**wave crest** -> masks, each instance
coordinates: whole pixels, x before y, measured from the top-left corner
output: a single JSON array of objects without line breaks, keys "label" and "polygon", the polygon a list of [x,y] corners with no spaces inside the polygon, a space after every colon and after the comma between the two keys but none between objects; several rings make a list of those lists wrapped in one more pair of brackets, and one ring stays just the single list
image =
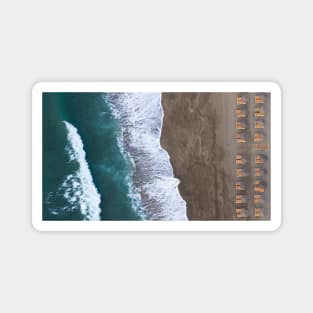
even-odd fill
[{"label": "wave crest", "polygon": [[69,122],[63,121],[67,131],[67,137],[68,145],[64,148],[68,156],[68,163],[72,163],[77,169],[72,173],[67,176],[57,191],[57,196],[61,196],[64,198],[66,205],[61,208],[56,208],[51,210],[52,214],[57,215],[60,213],[78,212],[82,216],[83,220],[100,220],[100,196],[93,182],[92,176],[86,160],[86,156],[81,138],[76,128],[71,124]]}]

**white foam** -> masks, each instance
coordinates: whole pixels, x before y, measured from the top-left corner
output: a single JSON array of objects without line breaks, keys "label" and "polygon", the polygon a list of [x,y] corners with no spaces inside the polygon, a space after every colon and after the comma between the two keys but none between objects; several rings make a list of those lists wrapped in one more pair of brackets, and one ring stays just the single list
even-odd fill
[{"label": "white foam", "polygon": [[179,192],[178,187],[180,181],[173,176],[173,171],[167,151],[162,148],[160,144],[160,139],[163,120],[163,109],[161,103],[161,93],[121,93],[117,94],[109,94],[108,98],[114,115],[120,121],[122,130],[122,139],[119,143],[128,154],[133,164],[133,178],[136,190],[141,195],[141,206],[144,219],[155,220],[186,220],[186,203],[182,198]]},{"label": "white foam", "polygon": [[67,205],[61,209],[66,212],[68,211],[73,212],[79,210],[85,220],[100,220],[100,196],[93,182],[92,176],[87,162],[82,140],[76,128],[71,124],[65,121],[64,121],[67,131],[68,144],[66,148],[69,163],[75,162],[78,168],[75,172],[67,176],[59,188],[57,193],[65,198]]}]

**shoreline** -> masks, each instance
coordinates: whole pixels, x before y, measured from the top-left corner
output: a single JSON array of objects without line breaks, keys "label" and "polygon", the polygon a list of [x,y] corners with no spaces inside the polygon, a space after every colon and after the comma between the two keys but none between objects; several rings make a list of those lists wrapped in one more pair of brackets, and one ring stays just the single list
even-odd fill
[{"label": "shoreline", "polygon": [[[128,159],[132,160],[133,167],[131,175],[134,185],[134,189],[140,196],[140,208],[138,213],[145,219],[150,220],[187,220],[186,207],[186,203],[180,194],[177,186],[179,182],[175,177],[169,154],[161,145],[161,135],[163,123],[164,113],[163,107],[161,101],[161,93],[124,93],[122,94],[111,94],[111,101],[117,114],[115,116],[119,122],[122,132],[122,140],[123,152]],[[113,101],[114,97],[117,101]]]}]

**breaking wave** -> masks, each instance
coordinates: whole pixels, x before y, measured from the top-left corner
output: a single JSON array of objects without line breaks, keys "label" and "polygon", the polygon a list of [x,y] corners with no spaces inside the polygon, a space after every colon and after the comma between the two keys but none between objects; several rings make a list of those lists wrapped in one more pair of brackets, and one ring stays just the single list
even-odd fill
[{"label": "breaking wave", "polygon": [[86,156],[81,138],[76,128],[71,124],[63,120],[67,131],[67,139],[68,143],[65,149],[68,157],[68,163],[72,164],[77,169],[67,176],[57,191],[57,196],[63,196],[65,205],[61,208],[55,208],[51,213],[56,215],[60,213],[64,214],[69,213],[77,213],[81,215],[83,220],[100,220],[100,196],[95,186],[86,160]]},{"label": "breaking wave", "polygon": [[140,198],[141,205],[139,210],[144,220],[187,220],[186,211],[186,203],[182,198],[179,192],[178,187],[180,181],[174,177],[173,171],[167,151],[162,148],[160,144],[160,139],[164,114],[161,102],[161,93],[110,93],[105,95],[106,99],[109,103],[112,111],[115,117],[119,122],[121,127],[120,147],[130,161],[132,169],[132,177],[136,192]]}]

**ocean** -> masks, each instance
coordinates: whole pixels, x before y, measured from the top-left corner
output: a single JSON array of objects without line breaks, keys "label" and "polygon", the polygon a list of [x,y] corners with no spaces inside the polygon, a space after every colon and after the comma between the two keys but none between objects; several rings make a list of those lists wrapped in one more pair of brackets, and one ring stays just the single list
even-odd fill
[{"label": "ocean", "polygon": [[174,176],[168,153],[160,145],[160,137],[162,128],[163,112],[160,93],[53,93],[43,93],[43,220],[83,220],[87,221],[102,220],[186,220],[186,204],[180,195],[178,189],[179,180]]}]

